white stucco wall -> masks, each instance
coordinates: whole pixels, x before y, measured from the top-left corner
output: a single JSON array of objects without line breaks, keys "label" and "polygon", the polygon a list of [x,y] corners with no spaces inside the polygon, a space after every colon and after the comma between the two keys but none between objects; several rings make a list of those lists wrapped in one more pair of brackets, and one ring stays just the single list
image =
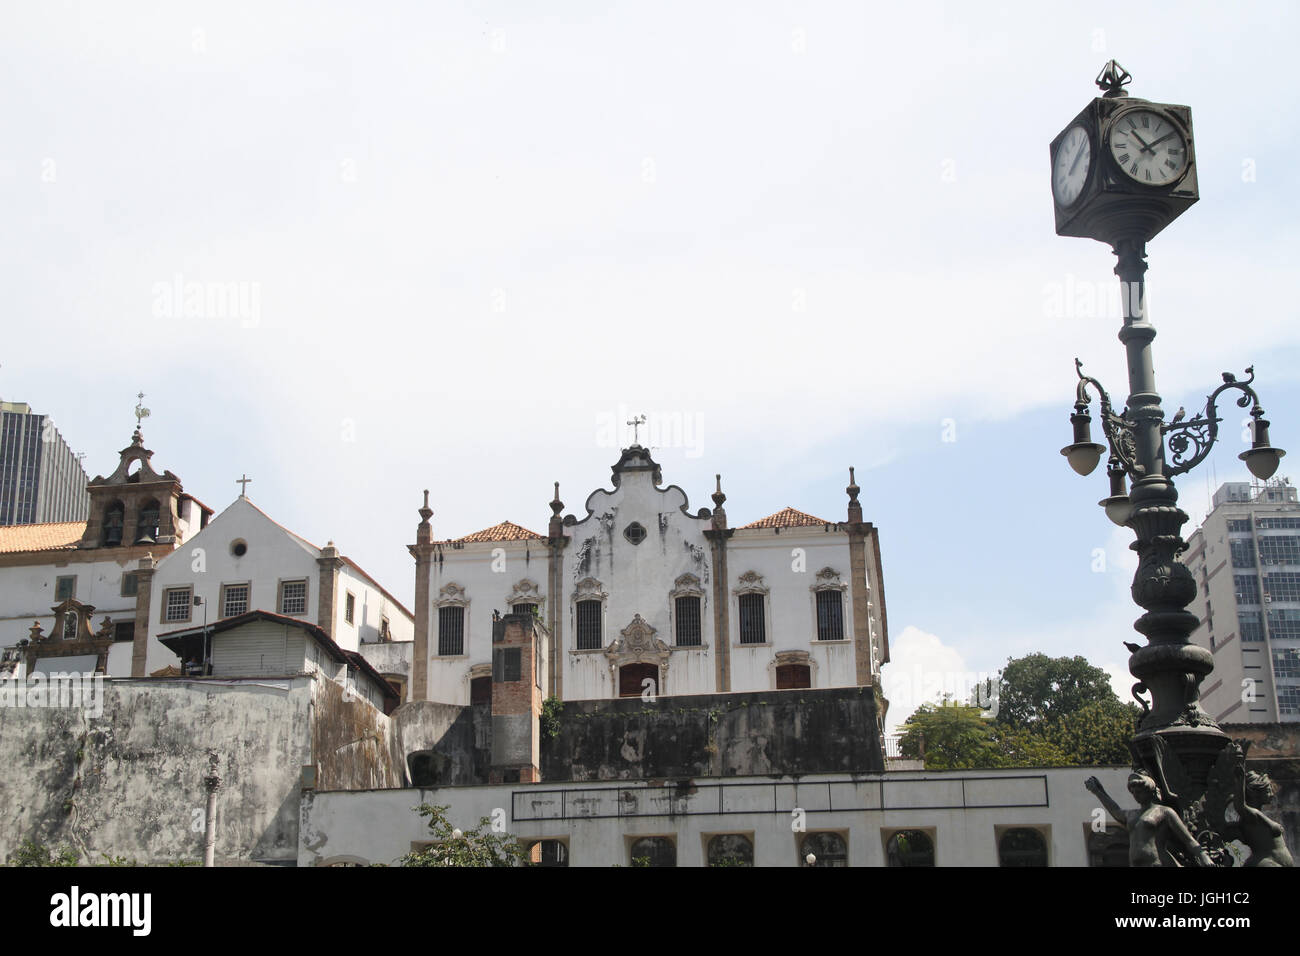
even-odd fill
[{"label": "white stucco wall", "polygon": [[97,632],[101,621],[106,615],[115,621],[134,620],[136,597],[121,595],[122,576],[135,568],[134,560],[121,563],[111,560],[82,561],[70,560],[59,565],[53,562],[0,568],[0,647],[12,646],[28,637],[32,623],[39,620],[47,636],[56,621],[51,608],[60,602],[54,598],[57,577],[76,576],[74,597],[81,603],[94,606],[92,630]]},{"label": "white stucco wall", "polygon": [[[936,866],[997,866],[999,827],[1030,826],[1045,833],[1050,866],[1087,866],[1086,827],[1092,823],[1098,800],[1083,787],[1086,777],[1094,775],[1123,804],[1129,767],[989,771],[962,771],[861,776],[813,775],[796,780],[752,777],[694,780],[686,791],[635,784],[598,784],[560,789],[546,784],[304,794],[299,866],[310,866],[348,858],[365,863],[391,863],[428,838],[424,823],[412,810],[421,803],[445,804],[452,824],[468,828],[500,809],[510,832],[522,840],[559,839],[568,843],[570,866],[629,866],[629,839],[644,835],[670,836],[676,841],[678,866],[703,866],[708,835],[743,832],[753,841],[755,866],[800,866],[802,840],[806,833],[834,830],[847,838],[849,866],[883,866],[888,835],[901,828],[933,831]],[[805,833],[796,832],[794,809],[802,809]]]}]

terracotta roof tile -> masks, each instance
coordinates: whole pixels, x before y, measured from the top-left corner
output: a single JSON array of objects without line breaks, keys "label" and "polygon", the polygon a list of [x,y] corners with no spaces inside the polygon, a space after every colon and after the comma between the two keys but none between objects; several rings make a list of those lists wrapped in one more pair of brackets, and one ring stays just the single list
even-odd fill
[{"label": "terracotta roof tile", "polygon": [[72,549],[83,536],[87,527],[86,521],[15,525],[0,527],[0,553],[30,552],[62,550]]},{"label": "terracotta roof tile", "polygon": [[820,526],[833,523],[787,506],[782,510],[759,520],[742,526],[747,529],[803,527]]},{"label": "terracotta roof tile", "polygon": [[543,539],[542,535],[508,521],[503,521],[497,525],[454,540],[459,543],[468,543]]}]

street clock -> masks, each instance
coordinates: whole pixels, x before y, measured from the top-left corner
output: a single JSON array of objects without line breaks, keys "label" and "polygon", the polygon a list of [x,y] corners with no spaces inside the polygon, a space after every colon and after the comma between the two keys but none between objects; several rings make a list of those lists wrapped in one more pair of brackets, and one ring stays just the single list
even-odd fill
[{"label": "street clock", "polygon": [[1147,242],[1198,199],[1191,114],[1189,107],[1154,103],[1129,96],[1123,88],[1132,78],[1112,59],[1095,82],[1105,93],[1091,102],[1051,143],[1051,180],[1057,235],[1091,238],[1112,244],[1122,240]]}]

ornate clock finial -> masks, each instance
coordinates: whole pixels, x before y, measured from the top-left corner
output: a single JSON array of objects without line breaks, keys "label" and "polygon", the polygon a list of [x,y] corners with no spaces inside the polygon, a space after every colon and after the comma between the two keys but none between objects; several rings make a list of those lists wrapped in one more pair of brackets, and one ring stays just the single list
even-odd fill
[{"label": "ornate clock finial", "polygon": [[1127,96],[1128,92],[1122,88],[1131,81],[1132,77],[1116,60],[1112,59],[1105,65],[1095,81],[1096,85],[1103,90],[1103,97],[1112,98]]}]

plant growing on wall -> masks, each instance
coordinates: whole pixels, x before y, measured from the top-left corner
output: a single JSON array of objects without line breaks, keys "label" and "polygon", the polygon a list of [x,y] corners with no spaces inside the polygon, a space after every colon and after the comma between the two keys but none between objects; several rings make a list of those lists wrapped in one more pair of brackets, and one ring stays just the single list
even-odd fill
[{"label": "plant growing on wall", "polygon": [[564,708],[564,702],[557,697],[553,696],[547,698],[543,703],[540,718],[540,724],[541,736],[543,740],[551,740],[558,736],[560,731],[560,718]]},{"label": "plant growing on wall", "polygon": [[484,816],[474,828],[464,831],[454,828],[446,816],[447,807],[422,804],[415,811],[427,820],[432,842],[428,845],[403,856],[399,862],[403,867],[507,867],[525,865],[528,861],[527,851],[511,836],[492,832],[490,818]]},{"label": "plant growing on wall", "polygon": [[69,846],[61,846],[52,851],[49,847],[28,839],[8,860],[8,866],[53,867],[74,867],[78,865],[78,854]]}]

